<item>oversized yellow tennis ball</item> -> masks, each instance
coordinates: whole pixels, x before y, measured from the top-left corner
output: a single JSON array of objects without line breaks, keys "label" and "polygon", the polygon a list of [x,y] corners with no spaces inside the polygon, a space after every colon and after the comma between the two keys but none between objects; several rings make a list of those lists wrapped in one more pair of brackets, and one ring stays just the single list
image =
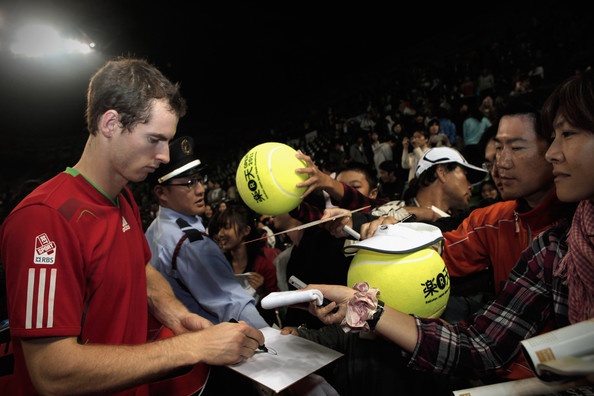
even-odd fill
[{"label": "oversized yellow tennis ball", "polygon": [[306,190],[306,188],[297,188],[296,184],[306,180],[309,175],[296,173],[294,169],[307,167],[305,161],[295,157],[297,151],[286,144],[275,142],[268,142],[257,145],[247,152],[239,163],[236,174],[236,183],[239,194],[248,207],[260,214],[277,215],[287,213],[297,207],[302,201],[300,197]]},{"label": "oversized yellow tennis ball", "polygon": [[434,318],[440,317],[446,307],[450,293],[450,281],[449,274],[443,260],[437,251],[431,248],[426,248],[415,252],[406,254],[386,254],[363,249],[358,250],[354,256],[348,272],[348,286],[365,281],[371,287],[379,289],[380,293],[378,297],[389,306],[407,314],[414,314],[421,317]]}]

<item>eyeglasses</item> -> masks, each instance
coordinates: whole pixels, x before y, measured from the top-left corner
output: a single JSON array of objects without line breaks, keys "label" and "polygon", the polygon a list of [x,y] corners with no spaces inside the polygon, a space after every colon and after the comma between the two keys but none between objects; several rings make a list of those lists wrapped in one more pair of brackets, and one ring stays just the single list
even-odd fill
[{"label": "eyeglasses", "polygon": [[202,184],[207,180],[206,176],[200,175],[194,175],[196,176],[189,177],[186,182],[182,183],[170,183],[166,185],[169,186],[186,186],[188,190],[190,190],[196,187],[199,183]]},{"label": "eyeglasses", "polygon": [[494,164],[491,162],[483,162],[481,166],[482,168],[483,169],[490,172],[492,169]]}]

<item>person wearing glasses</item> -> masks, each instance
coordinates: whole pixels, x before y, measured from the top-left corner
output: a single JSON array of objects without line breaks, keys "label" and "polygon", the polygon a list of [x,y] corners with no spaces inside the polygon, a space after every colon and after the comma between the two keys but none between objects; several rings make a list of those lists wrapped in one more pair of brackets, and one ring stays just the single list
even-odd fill
[{"label": "person wearing glasses", "polygon": [[[257,310],[255,300],[241,285],[235,278],[232,269],[224,255],[214,240],[207,236],[202,217],[206,209],[204,178],[202,173],[206,167],[196,155],[193,137],[181,136],[169,143],[170,162],[162,165],[146,179],[159,205],[157,215],[145,232],[152,255],[151,263],[169,283],[176,297],[191,311],[207,319],[214,324],[224,323],[234,320],[243,321],[258,330],[269,325]],[[204,394],[217,394],[241,390],[243,394],[255,386],[249,381],[223,367],[211,367],[209,380]]]},{"label": "person wearing glasses", "polygon": [[159,204],[159,210],[156,217],[145,232],[152,254],[151,263],[169,282],[175,294],[190,311],[197,313],[214,323],[228,322],[230,319],[243,320],[258,329],[269,325],[258,312],[254,298],[248,294],[234,276],[232,269],[217,243],[207,235],[202,219],[206,205],[202,171],[206,168],[196,156],[193,137],[181,136],[170,143],[170,163],[159,167],[148,179],[150,187]]},{"label": "person wearing glasses", "polygon": [[[152,255],[151,263],[169,283],[176,296],[190,311],[198,314],[215,324],[241,321],[259,330],[269,325],[256,308],[256,301],[235,278],[233,268],[216,242],[207,235],[201,218],[206,206],[203,170],[207,167],[196,157],[193,137],[182,135],[169,143],[170,163],[162,165],[146,179],[159,203],[158,215],[145,232]],[[211,366],[207,385],[200,395],[209,396],[239,392],[243,395],[261,395],[261,390],[258,384],[223,366]],[[337,396],[336,392],[322,377],[312,374],[292,385],[289,389],[304,395]]]}]

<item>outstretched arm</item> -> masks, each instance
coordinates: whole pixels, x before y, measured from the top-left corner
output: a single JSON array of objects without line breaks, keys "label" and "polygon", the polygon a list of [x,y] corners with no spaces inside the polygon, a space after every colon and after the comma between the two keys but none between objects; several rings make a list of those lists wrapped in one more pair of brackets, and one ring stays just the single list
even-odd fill
[{"label": "outstretched arm", "polygon": [[[376,325],[375,332],[395,343],[409,353],[413,351],[418,341],[418,330],[413,316],[401,312],[390,307],[386,306],[382,315]],[[354,297],[356,290],[347,286],[311,284],[306,288],[319,289],[325,297],[333,302],[326,306],[318,306],[314,303],[310,304],[310,311],[326,324],[333,324],[342,323],[346,316],[347,312],[347,303]],[[339,308],[337,312],[332,312],[338,303]]]}]

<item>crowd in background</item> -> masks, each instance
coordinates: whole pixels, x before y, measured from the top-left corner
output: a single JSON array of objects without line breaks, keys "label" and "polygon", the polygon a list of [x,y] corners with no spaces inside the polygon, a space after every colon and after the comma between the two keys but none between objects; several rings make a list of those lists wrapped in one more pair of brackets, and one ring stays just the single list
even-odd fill
[{"label": "crowd in background", "polygon": [[[537,105],[541,103],[555,84],[572,74],[580,72],[590,65],[590,56],[583,45],[589,38],[589,28],[573,21],[562,32],[550,29],[550,22],[534,18],[504,36],[488,34],[475,40],[472,46],[463,50],[448,48],[446,53],[435,49],[418,48],[419,54],[411,53],[408,60],[403,59],[402,63],[412,66],[405,72],[400,71],[376,77],[374,83],[363,84],[357,94],[337,96],[332,102],[310,110],[301,119],[287,119],[285,124],[268,135],[231,144],[227,151],[208,164],[207,201],[215,212],[219,205],[239,200],[235,184],[235,175],[238,164],[245,153],[255,145],[267,141],[281,141],[311,156],[320,168],[331,174],[349,161],[363,162],[375,167],[380,175],[378,158],[392,161],[398,180],[400,198],[410,176],[402,161],[403,144],[416,133],[425,134],[428,140],[426,148],[446,145],[460,150],[469,162],[481,167],[483,154],[478,145],[481,136],[488,127],[497,120],[499,109],[512,98],[524,97]],[[146,223],[150,223],[155,213],[155,206],[145,186],[139,185],[135,189]],[[478,202],[481,187],[477,186],[473,203]],[[387,147],[391,158],[378,154]],[[197,131],[198,146],[201,139]]]},{"label": "crowd in background", "polygon": [[[357,142],[361,144],[363,156],[356,158],[377,167],[373,159],[376,146],[390,144],[401,184],[407,177],[401,161],[402,142],[418,129],[428,132],[432,124],[439,123],[438,133],[432,138],[431,146],[444,144],[459,149],[470,162],[480,165],[481,152],[474,149],[482,130],[497,117],[497,111],[509,98],[523,95],[544,98],[552,86],[573,73],[579,72],[590,65],[591,57],[589,46],[591,29],[587,22],[568,13],[555,15],[556,19],[532,17],[513,24],[502,20],[502,31],[486,31],[479,35],[466,35],[464,40],[446,45],[425,42],[417,48],[402,53],[398,59],[400,66],[389,70],[378,65],[379,74],[358,76],[332,98],[309,109],[303,116],[288,118],[269,128],[270,133],[231,142],[226,150],[209,161],[207,190],[218,190],[216,197],[209,193],[213,210],[223,201],[236,201],[235,173],[242,156],[256,144],[267,141],[281,141],[311,156],[319,167],[332,173],[343,163],[353,160]],[[0,178],[0,221],[11,207],[11,198],[21,195],[32,180],[45,180],[72,163],[54,163],[45,168],[25,171],[16,178]],[[156,205],[146,185],[133,186],[147,226],[155,215]],[[199,146],[201,131],[194,131]],[[395,42],[392,50],[397,51],[399,45]]]}]

